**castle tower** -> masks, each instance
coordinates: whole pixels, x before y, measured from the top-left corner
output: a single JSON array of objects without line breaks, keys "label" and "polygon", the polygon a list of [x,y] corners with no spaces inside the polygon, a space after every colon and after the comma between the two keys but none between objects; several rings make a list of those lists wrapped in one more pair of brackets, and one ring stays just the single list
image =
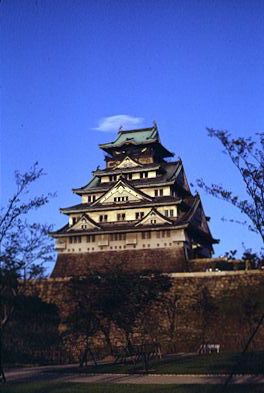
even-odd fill
[{"label": "castle tower", "polygon": [[213,250],[212,245],[217,242],[211,235],[199,195],[192,195],[189,187],[181,160],[169,161],[165,159],[175,156],[162,145],[156,124],[152,128],[148,128],[125,131],[119,130],[116,141],[99,145],[105,153],[105,169],[95,169],[91,181],[83,187],[73,189],[73,192],[81,197],[81,203],[70,207],[62,208],[61,212],[68,216],[68,223],[62,228],[51,234],[56,240],[57,260],[52,276],[59,277],[85,274],[91,269],[101,269],[107,264],[122,262],[128,270],[159,270],[165,272],[188,271],[188,259],[211,257]]}]

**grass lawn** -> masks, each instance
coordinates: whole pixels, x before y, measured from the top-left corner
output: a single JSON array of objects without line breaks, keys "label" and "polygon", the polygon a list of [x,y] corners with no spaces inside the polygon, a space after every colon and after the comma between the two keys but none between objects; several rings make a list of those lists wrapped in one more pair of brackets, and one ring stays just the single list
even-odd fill
[{"label": "grass lawn", "polygon": [[[223,386],[217,385],[148,385],[115,385],[97,384],[63,383],[35,382],[33,383],[12,384],[4,386],[1,386],[1,393],[223,393]],[[263,393],[264,389],[263,385],[234,385],[229,387],[225,392],[232,393]]]},{"label": "grass lawn", "polygon": [[[175,356],[156,361],[151,361],[149,373],[166,374],[229,374],[236,365],[236,369],[235,373],[240,374],[264,374],[264,351],[260,352],[251,352],[247,353],[242,356],[242,362],[237,364],[237,362],[240,358],[240,353],[225,353],[205,355],[193,355]],[[60,371],[63,373],[81,372],[86,373],[129,373],[139,371],[143,369],[143,364],[138,364],[135,369],[132,363],[124,365],[125,364],[102,364],[96,367],[92,366],[83,369],[75,368],[70,368]]]}]

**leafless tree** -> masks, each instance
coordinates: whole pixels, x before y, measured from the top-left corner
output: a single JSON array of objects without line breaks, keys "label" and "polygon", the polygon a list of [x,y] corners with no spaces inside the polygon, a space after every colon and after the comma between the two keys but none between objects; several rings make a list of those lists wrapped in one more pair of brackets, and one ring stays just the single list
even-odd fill
[{"label": "leafless tree", "polygon": [[[2,353],[2,343],[3,331],[12,315],[15,305],[16,299],[23,290],[23,280],[42,276],[44,272],[44,263],[53,260],[53,247],[52,243],[47,236],[50,226],[28,221],[30,213],[38,209],[47,204],[52,194],[30,197],[29,193],[31,185],[44,175],[43,169],[39,168],[36,162],[26,173],[15,172],[16,190],[9,200],[6,206],[1,208],[0,213],[0,296],[1,300],[0,305],[0,354]],[[0,377],[5,382],[5,378],[2,366],[2,356],[0,355]]]},{"label": "leafless tree", "polygon": [[248,219],[248,226],[251,231],[259,233],[264,242],[264,133],[259,133],[255,135],[255,141],[252,137],[246,138],[243,137],[233,138],[228,131],[216,130],[209,127],[208,131],[209,137],[214,137],[218,139],[224,148],[224,153],[226,153],[231,160],[233,164],[238,170],[245,187],[247,198],[245,199],[237,195],[235,191],[230,190],[221,185],[216,184],[206,185],[202,178],[197,180],[197,185],[211,195],[227,202],[238,208]]}]

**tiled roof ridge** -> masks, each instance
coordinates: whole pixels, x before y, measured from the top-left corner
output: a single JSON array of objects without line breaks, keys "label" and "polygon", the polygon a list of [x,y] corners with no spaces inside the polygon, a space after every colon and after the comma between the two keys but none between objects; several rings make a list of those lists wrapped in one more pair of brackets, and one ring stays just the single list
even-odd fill
[{"label": "tiled roof ridge", "polygon": [[161,224],[154,227],[150,224],[143,226],[137,227],[133,224],[139,223],[135,220],[134,220],[126,224],[121,222],[117,224],[116,222],[109,222],[101,223],[101,229],[99,230],[98,228],[87,230],[88,229],[82,230],[71,230],[71,227],[67,223],[68,231],[65,231],[65,226],[56,231],[49,233],[52,235],[56,234],[61,235],[74,235],[79,236],[77,235],[96,234],[116,232],[117,233],[121,231],[126,232],[134,232],[152,230],[156,231],[161,230],[165,228],[170,229],[175,229],[183,227],[187,227],[188,223],[183,222],[180,218],[170,223]]},{"label": "tiled roof ridge", "polygon": [[[179,165],[183,163],[182,162],[181,159],[176,160],[171,162],[165,162],[161,164],[162,169],[166,169],[166,167],[170,167],[174,165],[176,166],[175,170],[171,176],[168,178],[171,179],[173,177],[179,168]],[[75,188],[72,189],[73,192],[83,191],[84,190],[97,178],[99,179],[99,176],[94,176],[87,184],[81,187]],[[132,181],[136,181],[135,182],[143,180],[143,181],[147,179],[132,179]],[[108,186],[105,185],[109,183],[104,183],[103,187],[100,183],[98,189],[101,185],[103,188]],[[158,178],[151,178],[152,181],[156,180]],[[149,178],[148,180],[150,180]],[[157,183],[159,183],[158,181]],[[167,180],[168,182],[168,179]],[[95,188],[96,190],[96,187]]]},{"label": "tiled roof ridge", "polygon": [[123,134],[130,133],[149,131],[153,130],[154,131],[158,129],[154,126],[151,127],[148,127],[136,129],[124,130],[122,129],[118,131],[118,134]]},{"label": "tiled roof ridge", "polygon": [[[142,201],[134,202],[129,204],[125,201],[124,204],[120,203],[116,204],[117,203],[112,203],[108,205],[104,205],[104,208],[113,208],[117,207],[121,209],[122,208],[132,208],[137,207],[143,205],[148,205],[153,203],[156,205],[163,205],[169,203],[180,203],[182,202],[182,198],[178,197],[168,196],[165,196],[161,197],[152,197],[152,200],[146,201]],[[65,211],[78,210],[82,211],[82,207],[84,209],[88,209],[91,207],[95,208],[95,206],[92,206],[92,203],[81,203],[74,205],[64,208],[60,208],[61,212]]]},{"label": "tiled roof ridge", "polygon": [[120,183],[122,183],[134,191],[139,194],[146,199],[152,201],[153,198],[146,194],[144,192],[130,184],[130,182],[122,176],[108,189],[108,190],[90,205],[93,206],[97,204],[103,197]]},{"label": "tiled roof ridge", "polygon": [[[152,131],[151,137],[153,137],[154,138],[147,137],[145,142],[148,141],[157,139],[159,141],[159,137],[157,128],[158,127],[154,126],[153,127],[141,129],[127,130],[120,130],[118,133],[117,137],[114,141],[101,144],[99,144],[99,147],[113,146],[118,143],[119,138],[120,140],[121,135],[132,134],[143,132],[148,132]],[[122,146],[126,141],[124,141],[118,144],[118,145]],[[156,138],[155,134],[154,137],[153,135],[155,133],[157,134],[157,138]]]}]

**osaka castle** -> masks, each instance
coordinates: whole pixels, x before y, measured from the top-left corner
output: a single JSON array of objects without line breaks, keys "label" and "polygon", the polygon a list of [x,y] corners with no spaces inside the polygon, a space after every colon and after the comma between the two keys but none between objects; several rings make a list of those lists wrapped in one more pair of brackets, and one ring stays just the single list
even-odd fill
[{"label": "osaka castle", "polygon": [[91,269],[101,269],[110,264],[123,264],[127,270],[158,270],[162,272],[179,272],[188,271],[190,261],[199,258],[211,258],[213,251],[213,244],[219,242],[212,237],[208,224],[209,218],[205,215],[199,195],[192,194],[186,177],[182,161],[173,159],[174,154],[162,144],[156,123],[152,128],[129,130],[120,129],[114,141],[99,145],[105,156],[104,169],[99,167],[92,173],[91,180],[85,185],[72,190],[81,198],[80,203],[73,206],[61,208],[60,211],[67,216],[67,224],[51,234],[56,240],[57,260],[51,277],[63,277],[86,274]]}]

